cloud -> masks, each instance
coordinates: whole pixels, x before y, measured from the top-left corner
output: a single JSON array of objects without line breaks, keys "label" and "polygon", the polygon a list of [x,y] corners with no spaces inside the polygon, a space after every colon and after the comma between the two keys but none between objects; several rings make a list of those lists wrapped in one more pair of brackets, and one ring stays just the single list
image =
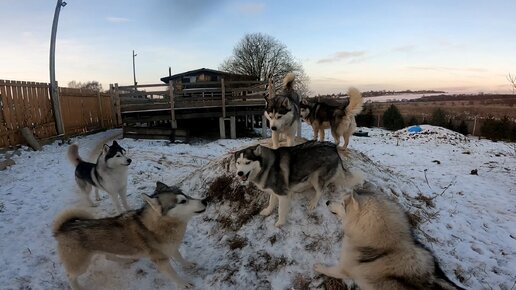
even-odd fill
[{"label": "cloud", "polygon": [[118,17],[108,17],[105,19],[109,22],[116,23],[122,23],[129,22],[130,20],[126,18]]},{"label": "cloud", "polygon": [[366,51],[337,51],[333,56],[328,58],[321,59],[316,63],[328,63],[335,62],[343,60],[349,60],[351,64],[351,62],[360,62],[357,60],[361,57],[366,55]]},{"label": "cloud", "polygon": [[250,14],[258,14],[263,12],[265,8],[265,5],[262,3],[243,3],[245,4],[240,4],[238,7],[238,11],[243,13]]},{"label": "cloud", "polygon": [[409,66],[406,68],[413,70],[417,70],[438,71],[445,71],[454,72],[458,71],[475,72],[487,72],[487,69],[483,68],[467,67],[453,67],[433,66]]}]

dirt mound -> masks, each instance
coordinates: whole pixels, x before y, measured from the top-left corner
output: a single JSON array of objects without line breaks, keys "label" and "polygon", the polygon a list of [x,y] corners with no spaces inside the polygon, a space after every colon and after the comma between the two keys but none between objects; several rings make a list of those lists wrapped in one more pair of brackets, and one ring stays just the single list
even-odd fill
[{"label": "dirt mound", "polygon": [[444,128],[435,126],[427,125],[421,125],[420,128],[423,129],[419,132],[408,132],[409,127],[393,132],[386,135],[404,141],[413,140],[419,144],[430,142],[455,145],[463,143],[469,142],[469,139],[465,136],[457,132]]}]

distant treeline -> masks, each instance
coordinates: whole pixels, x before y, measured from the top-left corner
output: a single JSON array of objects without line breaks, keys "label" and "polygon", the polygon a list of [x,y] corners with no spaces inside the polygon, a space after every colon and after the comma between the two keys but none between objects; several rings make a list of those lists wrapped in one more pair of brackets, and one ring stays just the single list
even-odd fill
[{"label": "distant treeline", "polygon": [[512,94],[485,94],[482,93],[473,95],[469,94],[465,94],[443,95],[445,94],[430,96],[424,96],[418,99],[407,100],[410,102],[417,101],[480,101],[484,100],[503,99],[511,99],[516,98],[516,95]]},{"label": "distant treeline", "polygon": [[[363,91],[362,94],[363,97],[374,97],[390,95],[411,94],[442,94],[446,93],[445,91],[427,90],[415,90],[417,91],[410,90],[396,91],[380,90],[378,91]],[[338,93],[336,94],[318,95],[315,97],[328,97],[333,98],[344,97],[348,95],[345,93]]]}]

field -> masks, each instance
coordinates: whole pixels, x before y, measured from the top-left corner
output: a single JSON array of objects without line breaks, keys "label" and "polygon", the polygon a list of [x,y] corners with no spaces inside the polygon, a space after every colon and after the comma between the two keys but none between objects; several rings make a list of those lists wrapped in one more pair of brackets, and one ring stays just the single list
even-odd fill
[{"label": "field", "polygon": [[[383,102],[371,102],[366,104],[366,108],[371,108],[377,123],[381,125],[381,119],[383,114],[388,107],[393,104],[397,107],[406,120],[414,117],[422,124],[427,123],[430,119],[433,111],[439,108],[445,110],[449,118],[451,118],[454,125],[458,125],[463,119],[468,126],[469,130],[474,135],[478,135],[480,126],[485,118],[492,117],[499,119],[506,116],[516,122],[516,95],[459,95],[455,96],[443,95],[438,95],[405,101]],[[473,132],[475,120],[477,118],[477,123],[475,132]],[[397,96],[397,98],[402,99],[403,95]]]},{"label": "field", "polygon": [[[325,201],[341,199],[341,192],[327,191],[313,214],[305,212],[311,192],[295,195],[287,224],[281,229],[273,227],[277,214],[265,218],[256,214],[265,204],[267,197],[262,193],[235,180],[230,152],[261,140],[247,138],[187,144],[159,141],[124,139],[118,141],[126,148],[133,161],[129,171],[129,204],[136,209],[143,204],[139,193],[152,193],[156,181],[180,185],[185,192],[195,197],[212,196],[212,201],[206,213],[191,220],[180,252],[199,266],[188,272],[173,264],[181,276],[190,278],[198,289],[320,289],[341,283],[315,273],[312,268],[314,263],[336,264],[340,251],[342,235],[340,223],[324,206]],[[403,131],[391,132],[380,129],[367,129],[372,137],[366,138],[353,137],[350,146],[351,150],[345,161],[366,173],[366,180],[377,187],[379,194],[385,194],[397,200],[408,212],[417,237],[434,252],[447,275],[468,289],[513,289],[516,282],[516,206],[516,147],[514,143],[496,142],[467,137],[439,127],[423,126],[424,134],[410,135]],[[0,259],[0,284],[2,289],[67,289],[67,279],[55,251],[55,242],[50,230],[54,217],[64,209],[82,205],[73,178],[73,169],[65,157],[66,147],[56,143],[44,146],[41,152],[30,151],[26,148],[0,155],[0,159],[9,156],[17,163],[0,173]],[[99,255],[79,281],[91,289],[176,289],[147,259],[128,265],[120,265]],[[97,144],[120,131],[110,131],[72,139],[79,145],[82,157],[94,156]],[[112,215],[115,210],[105,193],[99,207],[89,209],[98,217]],[[311,130],[303,124],[303,137],[311,137]],[[476,168],[478,175],[469,174]]]}]

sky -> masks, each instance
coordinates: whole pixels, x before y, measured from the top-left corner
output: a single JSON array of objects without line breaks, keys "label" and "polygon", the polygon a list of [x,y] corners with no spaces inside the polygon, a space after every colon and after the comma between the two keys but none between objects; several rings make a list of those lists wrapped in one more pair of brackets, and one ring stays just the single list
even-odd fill
[{"label": "sky", "polygon": [[[512,92],[507,77],[508,73],[516,74],[516,0],[483,0],[339,1],[300,1],[162,0],[133,1],[129,0],[69,0],[61,10],[56,45],[56,77],[61,87],[73,80],[83,82],[94,80],[101,82],[106,89],[110,83],[133,84],[132,51],[136,52],[136,76],[139,84],[159,83],[161,77],[168,75],[169,65],[173,74],[204,67],[218,70],[221,63],[232,54],[233,48],[246,33],[265,33],[285,44],[294,57],[301,63],[310,79],[309,87],[314,94],[345,92],[350,85],[365,90],[437,89],[452,92]],[[51,28],[56,1],[40,0],[0,0],[0,79],[49,82],[49,48]]]}]

